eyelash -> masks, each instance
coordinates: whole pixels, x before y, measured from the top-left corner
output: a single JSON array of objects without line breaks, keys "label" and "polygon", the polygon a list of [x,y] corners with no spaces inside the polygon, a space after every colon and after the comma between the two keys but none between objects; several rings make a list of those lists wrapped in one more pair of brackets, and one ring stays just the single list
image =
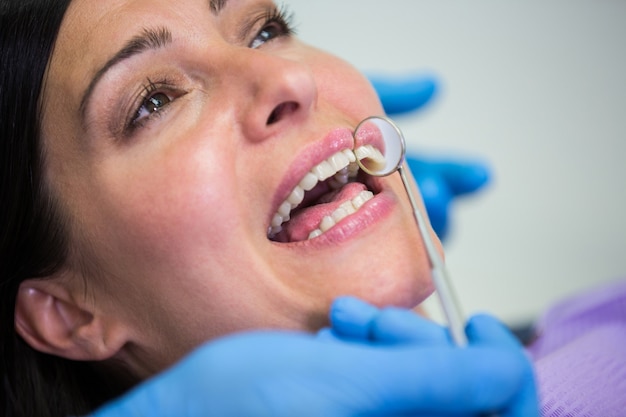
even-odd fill
[{"label": "eyelash", "polygon": [[[160,116],[163,108],[173,101],[177,97],[173,97],[171,84],[166,80],[155,82],[147,78],[146,84],[144,84],[141,92],[136,101],[139,103],[134,107],[135,109],[131,115],[125,129],[126,133],[131,133],[135,130],[144,126],[149,121],[155,117]],[[142,118],[140,114],[144,108],[150,105],[150,101],[155,99],[155,97],[160,94],[164,95],[170,100],[159,108],[155,107],[153,112],[150,113]],[[152,105],[156,106],[156,104],[153,100]]]},{"label": "eyelash", "polygon": [[[154,82],[147,78],[147,82],[143,87],[142,92],[136,100],[137,104],[131,114],[124,130],[126,135],[130,135],[147,124],[156,117],[162,116],[163,109],[182,95],[180,92],[176,93],[176,89],[166,80]],[[260,29],[249,44],[249,47],[255,49],[277,38],[292,36],[295,32],[293,25],[293,14],[288,11],[286,7],[283,6],[279,7],[274,7],[252,22],[251,27],[255,26],[259,21],[263,22]],[[142,118],[140,114],[144,108],[151,105],[156,106],[154,102],[155,97],[161,94],[165,96],[170,100],[161,107],[154,107],[152,112]],[[259,44],[258,38],[263,37]]]},{"label": "eyelash", "polygon": [[273,7],[253,22],[254,26],[259,20],[263,21],[263,25],[250,44],[249,47],[254,49],[259,47],[261,45],[255,45],[256,40],[264,32],[269,32],[268,28],[272,27],[272,29],[278,29],[278,33],[274,33],[274,37],[269,39],[264,39],[264,43],[270,41],[276,38],[293,36],[295,33],[295,29],[293,23],[293,14],[284,5],[279,7]]}]

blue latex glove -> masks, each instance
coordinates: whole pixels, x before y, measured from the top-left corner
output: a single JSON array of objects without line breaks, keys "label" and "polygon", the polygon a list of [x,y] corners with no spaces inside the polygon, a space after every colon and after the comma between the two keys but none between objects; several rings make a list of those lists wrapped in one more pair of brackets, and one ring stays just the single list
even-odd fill
[{"label": "blue latex glove", "polygon": [[429,102],[435,94],[437,89],[437,82],[435,78],[424,75],[411,74],[402,76],[392,76],[369,74],[368,78],[376,90],[386,113],[391,116],[411,112],[420,108]]},{"label": "blue latex glove", "polygon": [[414,176],[421,193],[432,227],[443,242],[449,233],[451,218],[451,204],[455,198],[475,192],[488,183],[490,174],[487,165],[478,161],[442,159],[438,160],[421,159],[414,156],[407,156],[406,160]]},{"label": "blue latex glove", "polygon": [[[433,228],[442,241],[448,234],[450,219],[450,205],[456,197],[475,192],[484,186],[489,180],[489,169],[482,161],[459,160],[427,160],[415,155],[407,155],[407,162],[420,188],[429,217]],[[421,108],[431,101],[438,89],[436,78],[423,75],[387,76],[370,74],[368,78],[378,93],[386,113],[391,116],[411,112]]]},{"label": "blue latex glove", "polygon": [[[125,396],[94,413],[92,417],[117,417],[150,416],[154,417],[255,416],[267,417],[316,416],[333,417],[363,415],[389,416],[406,415],[475,415],[478,411],[503,409],[514,405],[527,383],[528,363],[521,351],[492,321],[471,323],[469,335],[473,343],[469,348],[461,349],[450,346],[445,331],[430,322],[402,311],[391,320],[381,320],[379,316],[366,320],[367,338],[351,335],[350,341],[290,332],[253,332],[227,337],[202,346],[176,366],[140,386]],[[333,318],[333,332],[342,336],[346,327],[357,328],[363,321],[363,304],[357,304],[357,308],[344,308],[341,319]],[[519,406],[505,416],[521,416]]]},{"label": "blue latex glove", "polygon": [[[454,384],[451,380],[461,379],[464,372],[477,372],[483,377],[472,386],[467,388],[466,395],[491,395],[493,387],[494,379],[501,378],[511,371],[507,376],[517,378],[518,367],[522,368],[523,375],[516,394],[509,398],[509,402],[498,407],[484,408],[483,412],[502,417],[539,416],[538,399],[535,380],[531,363],[521,344],[507,328],[493,317],[484,314],[472,317],[465,328],[470,345],[465,348],[456,348],[456,352],[477,350],[479,356],[492,349],[499,354],[506,352],[512,355],[508,363],[494,375],[488,375],[489,369],[475,369],[462,361],[451,366],[449,370],[437,376],[430,376],[431,388],[436,390],[440,389],[439,385]],[[379,344],[386,346],[413,344],[418,343],[423,347],[430,346],[434,348],[432,359],[445,359],[446,355],[455,356],[448,352],[453,343],[447,329],[408,310],[396,308],[379,309],[353,297],[342,297],[335,301],[331,309],[330,317],[333,328],[320,331],[322,338],[336,340],[350,340],[368,345]],[[484,357],[477,356],[476,360],[487,362],[492,360],[487,353]],[[464,411],[460,408],[451,412]],[[481,412],[481,416],[488,415]]]}]

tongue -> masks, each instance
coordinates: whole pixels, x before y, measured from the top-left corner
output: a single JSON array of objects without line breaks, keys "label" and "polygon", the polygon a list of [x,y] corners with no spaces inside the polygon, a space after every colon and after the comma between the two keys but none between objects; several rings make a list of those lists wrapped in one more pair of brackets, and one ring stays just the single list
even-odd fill
[{"label": "tongue", "polygon": [[321,197],[318,204],[299,210],[292,212],[290,221],[283,225],[283,231],[280,233],[281,237],[289,242],[302,241],[307,240],[310,233],[317,228],[324,217],[333,213],[341,204],[354,198],[362,191],[368,188],[362,183],[355,182],[347,184],[337,191],[334,191]]}]

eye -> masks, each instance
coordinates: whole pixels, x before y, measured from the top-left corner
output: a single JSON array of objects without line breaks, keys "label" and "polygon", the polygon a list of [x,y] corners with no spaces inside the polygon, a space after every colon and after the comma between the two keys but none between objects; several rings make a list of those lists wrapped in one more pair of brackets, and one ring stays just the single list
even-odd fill
[{"label": "eye", "polygon": [[259,47],[268,41],[279,36],[280,36],[280,31],[279,33],[280,28],[274,27],[266,27],[262,29],[252,42],[250,47],[254,49]]},{"label": "eye", "polygon": [[167,94],[160,92],[156,92],[144,98],[144,99],[137,111],[134,118],[131,122],[132,125],[136,125],[141,124],[158,112],[164,107],[168,105],[172,100]]},{"label": "eye", "polygon": [[294,31],[291,21],[292,21],[292,15],[282,8],[275,8],[265,13],[259,20],[263,21],[263,26],[252,40],[250,43],[250,48],[256,49],[263,45],[267,42],[280,37],[293,35]]},{"label": "eye", "polygon": [[128,113],[129,115],[125,124],[124,131],[126,135],[130,135],[138,129],[143,127],[156,117],[162,115],[175,100],[187,93],[183,90],[181,90],[169,81],[165,79],[157,82],[147,79],[146,84],[144,84],[141,92],[135,100],[135,104]]}]

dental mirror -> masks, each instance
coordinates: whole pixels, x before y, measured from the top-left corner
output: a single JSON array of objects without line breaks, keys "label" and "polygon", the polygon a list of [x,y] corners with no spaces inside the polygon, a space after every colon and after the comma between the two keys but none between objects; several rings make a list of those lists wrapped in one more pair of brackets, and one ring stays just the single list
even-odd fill
[{"label": "dental mirror", "polygon": [[426,225],[425,217],[420,210],[403,166],[406,149],[405,142],[402,132],[390,119],[380,116],[374,116],[361,121],[354,131],[354,151],[359,167],[368,174],[374,176],[387,176],[397,171],[400,175],[403,184],[413,210],[413,214],[430,262],[433,280],[443,313],[448,323],[452,339],[459,346],[466,346],[467,338],[464,330],[465,320],[458,303],[450,281],[449,274]]}]

